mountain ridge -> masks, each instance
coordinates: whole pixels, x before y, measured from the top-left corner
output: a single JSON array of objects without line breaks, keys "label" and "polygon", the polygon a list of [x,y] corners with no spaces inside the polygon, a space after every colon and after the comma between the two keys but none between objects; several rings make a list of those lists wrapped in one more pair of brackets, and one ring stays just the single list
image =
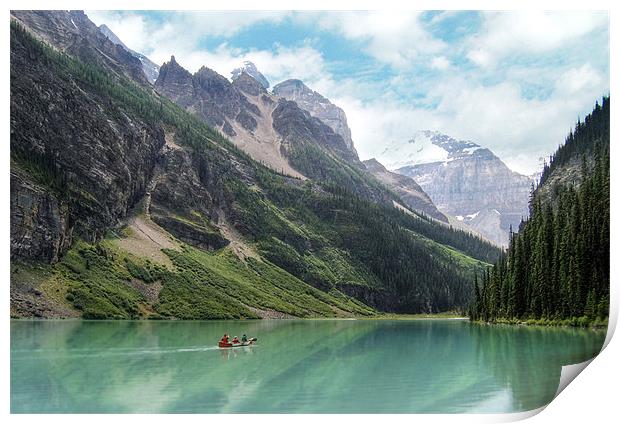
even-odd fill
[{"label": "mountain ridge", "polygon": [[259,71],[254,63],[250,61],[244,61],[242,66],[234,69],[231,73],[231,78],[234,82],[243,73],[247,74],[259,82],[263,88],[267,90],[270,86],[270,84],[266,77]]},{"label": "mountain ridge", "polygon": [[99,30],[109,39],[114,43],[120,45],[133,55],[135,57],[139,59],[142,63],[143,71],[150,83],[154,83],[156,80],[159,73],[159,66],[152,61],[146,56],[131,49],[125,45],[111,29],[104,24],[99,26]]},{"label": "mountain ridge", "polygon": [[418,184],[412,179],[408,177],[388,171],[380,162],[373,158],[363,162],[367,169],[378,179],[396,192],[404,201],[406,206],[412,210],[420,212],[446,223],[448,222],[448,218],[438,210],[430,198]]}]

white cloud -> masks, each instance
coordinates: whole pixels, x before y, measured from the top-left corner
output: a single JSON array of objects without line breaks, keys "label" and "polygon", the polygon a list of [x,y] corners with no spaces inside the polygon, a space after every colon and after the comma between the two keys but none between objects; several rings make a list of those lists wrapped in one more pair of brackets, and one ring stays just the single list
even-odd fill
[{"label": "white cloud", "polygon": [[431,64],[431,68],[439,70],[446,70],[450,68],[450,61],[444,56],[437,56],[432,59]]},{"label": "white cloud", "polygon": [[466,57],[475,64],[482,67],[486,67],[490,65],[493,61],[492,57],[489,52],[482,49],[474,49],[467,53]]},{"label": "white cloud", "polygon": [[435,38],[424,29],[419,19],[421,12],[411,11],[364,11],[362,12],[325,12],[317,19],[316,15],[310,16],[324,29],[336,32],[351,40],[361,41],[365,43],[365,51],[379,61],[389,64],[398,68],[407,68],[421,55],[437,53],[443,50],[447,46],[444,42]]},{"label": "white cloud", "polygon": [[600,73],[593,68],[588,62],[579,67],[570,69],[557,78],[555,86],[556,92],[563,94],[565,96],[579,95],[593,87],[597,87],[601,85],[603,79]]},{"label": "white cloud", "polygon": [[548,12],[542,11],[514,11],[510,12],[488,12],[484,14],[483,29],[469,40],[469,51],[466,55],[471,61],[480,66],[491,66],[504,57],[524,53],[541,53],[565,46],[573,40],[583,36],[598,28],[607,27],[609,20],[607,12],[559,11]]}]

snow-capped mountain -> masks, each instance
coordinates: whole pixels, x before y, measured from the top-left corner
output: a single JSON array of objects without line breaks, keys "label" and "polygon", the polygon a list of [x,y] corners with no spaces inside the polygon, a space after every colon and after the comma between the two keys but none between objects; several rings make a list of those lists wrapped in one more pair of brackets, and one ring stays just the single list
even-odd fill
[{"label": "snow-capped mountain", "polygon": [[435,131],[424,130],[418,132],[410,139],[404,143],[400,142],[394,142],[390,144],[380,153],[379,158],[385,163],[387,168],[392,170],[408,166],[440,162],[445,163],[470,155],[482,147],[470,141],[457,140],[451,137]]},{"label": "snow-capped mountain", "polygon": [[459,140],[438,132],[425,130],[418,132],[409,140],[403,143],[393,143],[387,146],[379,157],[380,161],[386,163],[388,168],[414,179],[431,198],[439,210],[454,217],[473,228],[486,237],[499,245],[506,246],[509,239],[509,230],[511,226],[516,232],[522,218],[526,218],[528,213],[528,200],[532,182],[531,178],[512,171],[491,151],[471,141]]},{"label": "snow-capped mountain", "polygon": [[244,72],[251,76],[263,86],[263,88],[268,89],[270,84],[266,77],[259,71],[253,62],[249,61],[244,61],[240,67],[236,68],[231,72],[233,81],[237,79]]}]

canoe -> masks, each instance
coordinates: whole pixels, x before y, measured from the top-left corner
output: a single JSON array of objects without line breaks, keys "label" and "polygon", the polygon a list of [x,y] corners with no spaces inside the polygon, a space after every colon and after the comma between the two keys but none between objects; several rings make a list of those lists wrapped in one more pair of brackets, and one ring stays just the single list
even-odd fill
[{"label": "canoe", "polygon": [[236,343],[229,342],[227,343],[221,341],[221,339],[218,343],[218,347],[222,348],[243,347],[253,345],[257,340],[257,338],[252,338],[247,341],[248,342]]}]

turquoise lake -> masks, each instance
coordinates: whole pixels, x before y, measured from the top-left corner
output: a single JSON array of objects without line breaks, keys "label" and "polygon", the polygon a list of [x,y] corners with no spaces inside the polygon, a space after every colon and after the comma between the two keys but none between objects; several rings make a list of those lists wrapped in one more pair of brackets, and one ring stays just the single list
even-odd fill
[{"label": "turquoise lake", "polygon": [[[18,413],[310,413],[421,413],[514,412],[534,409],[550,402],[557,390],[562,365],[589,360],[600,351],[606,332],[580,329],[481,325],[462,320],[274,320],[252,321],[26,321],[11,321],[11,413]],[[232,349],[218,349],[217,341],[225,331],[232,335],[258,337],[257,346]]]}]

